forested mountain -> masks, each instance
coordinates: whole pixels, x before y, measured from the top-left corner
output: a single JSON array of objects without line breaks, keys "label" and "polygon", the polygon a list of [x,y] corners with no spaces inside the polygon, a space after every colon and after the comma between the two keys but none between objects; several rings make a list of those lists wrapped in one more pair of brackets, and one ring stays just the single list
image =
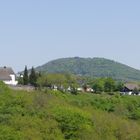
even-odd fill
[{"label": "forested mountain", "polygon": [[74,57],[72,58],[63,58],[51,61],[43,65],[36,68],[36,70],[49,73],[63,73],[65,72],[83,76],[98,77],[111,77],[118,80],[129,81],[139,81],[140,79],[140,71],[128,66],[111,60],[103,58],[86,58]]}]

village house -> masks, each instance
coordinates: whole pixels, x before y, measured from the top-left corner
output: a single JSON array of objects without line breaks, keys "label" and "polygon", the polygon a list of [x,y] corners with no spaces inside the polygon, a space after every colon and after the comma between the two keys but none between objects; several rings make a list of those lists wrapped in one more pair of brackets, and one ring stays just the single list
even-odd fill
[{"label": "village house", "polygon": [[[138,84],[132,83],[128,83],[124,85],[124,87],[121,92],[123,95],[135,95],[135,94],[139,95],[139,91],[140,87]],[[134,92],[138,91],[137,92],[137,93]]]},{"label": "village house", "polygon": [[13,68],[7,67],[0,67],[0,81],[3,81],[5,84],[10,85],[17,85],[18,83],[18,81],[16,81],[16,76],[13,70],[11,69]]},{"label": "village house", "polygon": [[87,85],[83,86],[84,93],[85,92],[93,93],[95,91],[89,86],[91,85]]},{"label": "village house", "polygon": [[55,85],[54,84],[51,88],[52,90],[57,91],[58,89],[59,88]]},{"label": "village house", "polygon": [[81,87],[77,88],[77,91],[80,92],[86,92],[93,93],[95,91],[88,85],[84,86],[86,87]]},{"label": "village house", "polygon": [[95,91],[91,88],[89,86],[86,90],[86,92],[93,93]]}]

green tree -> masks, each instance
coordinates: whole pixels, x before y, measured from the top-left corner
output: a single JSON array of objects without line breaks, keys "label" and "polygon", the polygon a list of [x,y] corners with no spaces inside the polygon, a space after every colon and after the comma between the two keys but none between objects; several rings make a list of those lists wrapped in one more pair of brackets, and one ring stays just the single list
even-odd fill
[{"label": "green tree", "polygon": [[105,92],[111,92],[115,90],[115,81],[111,78],[107,78],[105,79],[104,88]]},{"label": "green tree", "polygon": [[41,88],[45,86],[47,86],[47,76],[44,74],[40,74],[42,75],[38,76],[37,81],[37,86]]},{"label": "green tree", "polygon": [[124,85],[122,82],[118,82],[117,84],[116,82],[116,91],[121,91],[123,89]]},{"label": "green tree", "polygon": [[64,84],[66,81],[66,79],[64,75],[63,74],[59,74],[55,73],[57,74],[48,74],[47,77],[47,84],[52,86],[55,85],[59,88],[61,88]]},{"label": "green tree", "polygon": [[23,83],[24,85],[28,85],[29,81],[28,72],[27,66],[25,66],[25,68],[23,78]]},{"label": "green tree", "polygon": [[31,72],[29,76],[29,83],[34,86],[38,85],[37,84],[36,81],[37,83],[37,76],[34,68],[32,66]]},{"label": "green tree", "polygon": [[100,78],[102,79],[97,79],[93,84],[93,88],[96,93],[99,92],[105,91],[104,90],[104,79]]},{"label": "green tree", "polygon": [[18,77],[18,84],[19,84],[23,85],[23,77],[19,76],[21,77]]}]

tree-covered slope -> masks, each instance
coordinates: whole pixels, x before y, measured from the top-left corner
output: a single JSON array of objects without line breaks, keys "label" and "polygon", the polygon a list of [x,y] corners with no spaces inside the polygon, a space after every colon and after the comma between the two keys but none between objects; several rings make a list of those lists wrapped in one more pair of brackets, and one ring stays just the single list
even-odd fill
[{"label": "tree-covered slope", "polygon": [[112,96],[105,94],[100,95],[96,94],[81,93],[77,95],[73,95],[71,94],[58,91],[47,90],[43,91],[32,91],[32,92],[13,90],[9,89],[7,86],[0,82],[0,140],[140,140],[140,96],[121,96],[118,94]]},{"label": "tree-covered slope", "polygon": [[110,60],[102,58],[83,58],[75,57],[73,58],[63,58],[51,61],[47,63],[42,66],[38,67],[37,70],[40,71],[51,73],[61,73],[66,72],[78,75],[94,77],[111,77],[115,79],[129,81],[139,81],[140,79],[140,71],[126,65]]}]

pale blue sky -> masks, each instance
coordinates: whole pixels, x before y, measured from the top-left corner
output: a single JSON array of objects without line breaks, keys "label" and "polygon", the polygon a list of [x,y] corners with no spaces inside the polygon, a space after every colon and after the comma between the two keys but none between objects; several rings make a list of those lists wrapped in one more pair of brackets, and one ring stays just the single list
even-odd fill
[{"label": "pale blue sky", "polygon": [[78,56],[83,57],[103,57],[111,59],[127,64],[136,68],[140,69],[140,7],[140,0],[115,0],[117,1],[109,0],[22,0],[4,0],[0,2],[0,47],[1,49],[0,54],[1,66],[5,65],[12,66],[15,71],[19,71],[23,69],[26,64],[29,67],[33,66],[37,66],[45,63],[49,61],[57,58]]}]

